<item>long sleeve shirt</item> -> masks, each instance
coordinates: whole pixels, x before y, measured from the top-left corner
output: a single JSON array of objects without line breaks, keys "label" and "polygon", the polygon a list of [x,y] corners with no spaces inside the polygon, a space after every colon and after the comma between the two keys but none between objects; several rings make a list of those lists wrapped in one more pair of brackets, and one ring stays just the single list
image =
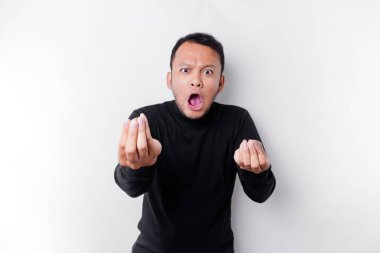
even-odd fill
[{"label": "long sleeve shirt", "polygon": [[231,227],[231,199],[237,174],[240,179],[245,194],[254,201],[261,203],[268,199],[275,187],[275,178],[271,167],[267,170],[258,174],[242,169],[236,164],[233,157],[235,150],[239,148],[241,142],[245,139],[261,140],[254,123],[248,111],[240,107],[213,102],[209,110],[201,119],[190,119],[181,113],[174,100],[158,104],[146,106],[132,112],[130,120],[144,113],[148,119],[152,136],[162,144],[162,151],[154,165],[135,170],[118,164],[115,169],[114,177],[118,186],[133,198],[143,195],[142,217],[138,224],[140,233],[132,249],[132,253],[184,253],[189,252],[206,253],[234,253],[233,244],[234,236]]}]

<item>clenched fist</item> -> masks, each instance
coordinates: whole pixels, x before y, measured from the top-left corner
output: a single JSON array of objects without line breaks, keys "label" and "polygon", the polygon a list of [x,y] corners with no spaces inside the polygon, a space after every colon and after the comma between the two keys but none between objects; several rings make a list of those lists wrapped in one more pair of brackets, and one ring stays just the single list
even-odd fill
[{"label": "clenched fist", "polygon": [[270,163],[265,151],[263,147],[261,142],[256,140],[243,140],[239,148],[235,151],[234,155],[234,159],[241,169],[244,169],[253,172],[257,174],[270,168]]},{"label": "clenched fist", "polygon": [[157,160],[157,157],[161,154],[162,147],[161,143],[157,140],[152,138],[147,118],[142,112],[139,117],[132,120],[128,119],[123,128],[119,143],[118,156],[119,164],[134,169],[138,169],[142,167],[151,166],[155,164]]}]

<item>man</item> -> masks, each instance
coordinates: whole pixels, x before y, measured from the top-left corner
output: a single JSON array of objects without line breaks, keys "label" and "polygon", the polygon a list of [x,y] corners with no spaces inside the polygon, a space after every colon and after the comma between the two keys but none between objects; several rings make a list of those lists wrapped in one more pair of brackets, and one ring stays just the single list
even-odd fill
[{"label": "man", "polygon": [[237,172],[246,195],[256,202],[264,202],[272,193],[275,187],[275,178],[271,170],[271,166],[254,123],[247,110],[236,106],[221,104],[213,101],[224,86],[224,55],[222,45],[211,35],[200,33],[194,33],[179,39],[172,51],[170,62],[171,71],[167,73],[167,87],[172,90],[175,100],[144,107],[134,111],[124,125],[119,144],[118,156],[119,162],[115,170],[115,181],[130,197],[138,197],[144,193],[142,217],[137,226],[141,232],[132,248],[132,253],[204,253],[232,253],[234,236],[231,227],[231,199]]}]

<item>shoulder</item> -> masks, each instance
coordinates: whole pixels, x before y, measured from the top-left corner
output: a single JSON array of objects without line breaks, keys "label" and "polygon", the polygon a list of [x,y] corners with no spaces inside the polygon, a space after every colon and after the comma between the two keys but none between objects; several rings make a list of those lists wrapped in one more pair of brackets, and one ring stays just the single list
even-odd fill
[{"label": "shoulder", "polygon": [[221,113],[224,118],[231,118],[235,120],[238,119],[243,119],[250,116],[249,112],[245,108],[235,105],[226,104],[216,103],[220,108]]},{"label": "shoulder", "polygon": [[236,105],[227,104],[223,104],[215,102],[218,104],[227,112],[238,113],[244,113],[248,111],[244,108]]},{"label": "shoulder", "polygon": [[220,104],[221,111],[219,119],[223,126],[229,126],[233,129],[234,133],[241,132],[241,129],[250,128],[255,128],[255,124],[251,115],[248,110],[242,107],[235,105]]},{"label": "shoulder", "polygon": [[149,125],[151,133],[154,138],[160,138],[160,129],[164,129],[169,117],[169,108],[171,101],[165,101],[165,102],[154,104],[144,106],[134,110],[131,114],[129,118],[132,119],[138,117],[142,113],[144,113],[148,120]]},{"label": "shoulder", "polygon": [[165,114],[165,112],[167,109],[170,102],[171,101],[165,101],[165,102],[154,104],[148,105],[138,108],[134,110],[133,111],[130,117],[130,118],[134,118],[139,116],[142,112],[143,113],[147,116],[148,120],[150,118],[156,118],[161,115]]}]

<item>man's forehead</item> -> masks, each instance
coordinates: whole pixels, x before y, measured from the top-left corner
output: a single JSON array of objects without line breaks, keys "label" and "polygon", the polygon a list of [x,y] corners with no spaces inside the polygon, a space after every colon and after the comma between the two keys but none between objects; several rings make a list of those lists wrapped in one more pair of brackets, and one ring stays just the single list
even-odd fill
[{"label": "man's forehead", "polygon": [[176,65],[185,64],[193,64],[196,62],[201,62],[202,65],[212,65],[216,66],[217,62],[220,64],[219,61],[219,56],[217,52],[216,52],[211,48],[207,46],[196,43],[190,42],[184,42],[178,49],[176,53],[173,61]]},{"label": "man's forehead", "polygon": [[185,62],[179,62],[175,65],[180,66],[187,66],[198,65],[203,68],[207,67],[210,68],[215,68],[218,67],[214,64],[212,63],[206,64],[208,63],[204,64],[197,62],[199,63],[197,63],[193,61],[189,61]]},{"label": "man's forehead", "polygon": [[193,42],[184,42],[177,50],[176,55],[189,54],[191,55],[192,54],[212,55],[217,57],[219,56],[217,52],[212,48],[204,45]]}]

